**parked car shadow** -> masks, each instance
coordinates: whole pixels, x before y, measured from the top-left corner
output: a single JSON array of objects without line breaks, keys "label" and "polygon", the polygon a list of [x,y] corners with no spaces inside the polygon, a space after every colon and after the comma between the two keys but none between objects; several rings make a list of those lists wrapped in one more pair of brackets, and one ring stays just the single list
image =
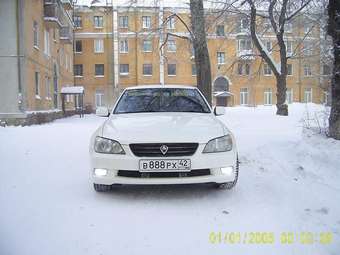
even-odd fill
[{"label": "parked car shadow", "polygon": [[187,184],[165,185],[121,185],[113,186],[112,191],[103,193],[99,193],[99,195],[103,195],[107,197],[118,197],[123,199],[140,200],[150,199],[163,200],[184,200],[191,199],[189,200],[201,199],[207,197],[212,197],[229,196],[234,190],[225,190],[215,189],[214,184],[206,183],[208,184]]}]

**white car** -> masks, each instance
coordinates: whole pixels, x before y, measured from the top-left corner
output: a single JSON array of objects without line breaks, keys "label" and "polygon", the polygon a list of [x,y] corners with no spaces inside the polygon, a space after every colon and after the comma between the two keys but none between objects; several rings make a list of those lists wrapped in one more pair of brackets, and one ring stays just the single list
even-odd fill
[{"label": "white car", "polygon": [[119,184],[178,184],[201,183],[214,183],[217,187],[227,189],[234,187],[238,179],[239,166],[235,139],[230,130],[215,116],[224,114],[224,107],[216,107],[213,111],[200,91],[196,87],[182,86],[139,86],[125,89],[111,112],[106,108],[97,108],[97,115],[108,117],[106,121],[96,130],[91,139],[90,146],[91,168],[91,177],[96,191],[108,191],[112,189],[112,185]]}]

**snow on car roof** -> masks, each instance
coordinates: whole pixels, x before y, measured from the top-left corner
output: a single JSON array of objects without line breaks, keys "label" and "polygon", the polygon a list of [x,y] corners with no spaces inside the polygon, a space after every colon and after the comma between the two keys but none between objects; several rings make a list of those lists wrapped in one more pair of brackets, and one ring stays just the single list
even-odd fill
[{"label": "snow on car roof", "polygon": [[196,89],[196,87],[188,85],[142,85],[140,86],[135,86],[126,88],[126,90],[137,89],[154,88],[174,88],[191,89]]}]

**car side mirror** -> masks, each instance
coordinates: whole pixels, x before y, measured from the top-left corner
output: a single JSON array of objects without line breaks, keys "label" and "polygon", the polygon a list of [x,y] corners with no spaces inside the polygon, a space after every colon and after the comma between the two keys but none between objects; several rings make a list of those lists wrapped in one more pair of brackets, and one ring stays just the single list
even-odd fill
[{"label": "car side mirror", "polygon": [[100,117],[108,117],[110,115],[109,111],[107,107],[98,107],[96,110],[96,115]]},{"label": "car side mirror", "polygon": [[214,113],[216,116],[225,115],[225,107],[217,106],[214,108]]}]

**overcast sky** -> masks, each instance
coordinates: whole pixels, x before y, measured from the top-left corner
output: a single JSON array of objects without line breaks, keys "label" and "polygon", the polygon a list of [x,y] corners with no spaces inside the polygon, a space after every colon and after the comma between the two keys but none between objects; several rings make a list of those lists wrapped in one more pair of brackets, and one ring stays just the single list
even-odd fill
[{"label": "overcast sky", "polygon": [[[108,1],[109,5],[112,2],[118,3],[118,5],[130,5],[132,1],[130,0],[96,0],[96,3],[92,4],[95,6],[105,6]],[[179,7],[188,7],[188,4],[189,0],[164,0],[164,6]],[[158,4],[160,0],[137,0],[137,5],[140,6],[154,6]],[[93,0],[77,0],[76,4],[79,5],[85,5],[90,6]]]}]

